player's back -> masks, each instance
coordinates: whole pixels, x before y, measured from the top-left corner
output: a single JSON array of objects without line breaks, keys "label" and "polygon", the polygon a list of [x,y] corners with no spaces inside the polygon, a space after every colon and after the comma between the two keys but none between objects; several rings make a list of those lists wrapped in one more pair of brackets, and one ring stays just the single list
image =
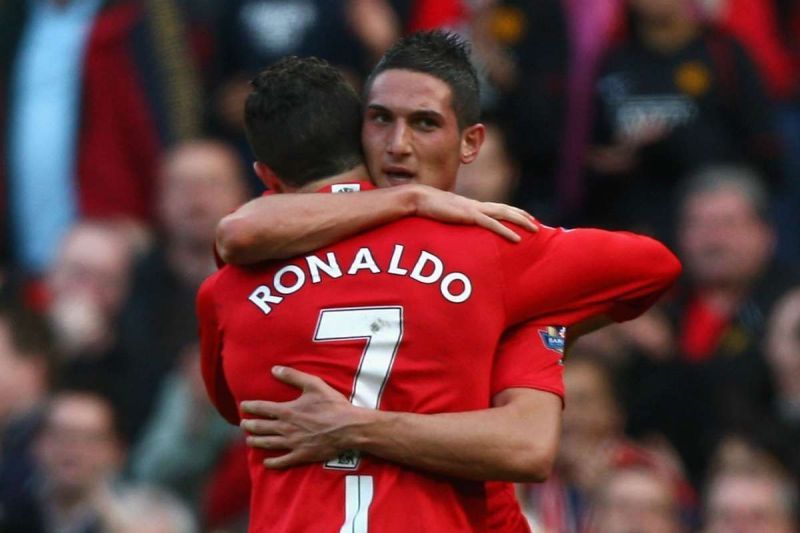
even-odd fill
[{"label": "player's back", "polygon": [[[295,259],[254,268],[225,268],[203,286],[205,291],[213,285],[220,329],[223,334],[222,369],[235,401],[258,399],[285,401],[297,397],[300,392],[275,380],[270,372],[273,365],[284,365],[319,376],[359,406],[396,411],[436,413],[482,409],[489,405],[492,358],[505,323],[500,275],[497,268],[496,236],[479,229],[445,225],[411,217]],[[370,531],[465,531],[481,529],[485,519],[484,484],[437,476],[368,457],[342,457],[326,463],[275,471],[262,467],[263,451],[249,451],[253,482],[252,529],[256,531],[338,531],[347,523],[357,532],[368,520]]]}]

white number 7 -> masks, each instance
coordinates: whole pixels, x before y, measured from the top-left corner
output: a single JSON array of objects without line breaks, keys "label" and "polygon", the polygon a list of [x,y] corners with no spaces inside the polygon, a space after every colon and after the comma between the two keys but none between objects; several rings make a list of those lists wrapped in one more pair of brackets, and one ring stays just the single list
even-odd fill
[{"label": "white number 7", "polygon": [[[320,313],[313,341],[318,342],[326,342],[353,339],[366,339],[366,344],[355,374],[350,400],[355,406],[377,409],[396,354],[403,335],[403,308],[398,306],[380,307],[324,309]],[[357,468],[358,458],[353,454],[345,454],[326,463],[326,467],[353,469]]]}]

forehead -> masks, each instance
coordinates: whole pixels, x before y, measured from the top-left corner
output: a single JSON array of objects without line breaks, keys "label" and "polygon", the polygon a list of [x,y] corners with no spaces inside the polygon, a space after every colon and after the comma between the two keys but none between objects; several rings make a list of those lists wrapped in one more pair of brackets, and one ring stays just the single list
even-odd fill
[{"label": "forehead", "polygon": [[50,426],[88,429],[99,429],[104,430],[111,427],[112,415],[109,407],[101,400],[88,395],[78,394],[69,394],[54,399],[51,405],[48,420]]},{"label": "forehead", "polygon": [[379,106],[384,107],[396,113],[409,113],[424,110],[434,111],[446,116],[450,116],[455,120],[455,115],[452,104],[452,91],[446,82],[429,74],[414,71],[398,69],[389,69],[375,77],[366,99],[367,106]]}]

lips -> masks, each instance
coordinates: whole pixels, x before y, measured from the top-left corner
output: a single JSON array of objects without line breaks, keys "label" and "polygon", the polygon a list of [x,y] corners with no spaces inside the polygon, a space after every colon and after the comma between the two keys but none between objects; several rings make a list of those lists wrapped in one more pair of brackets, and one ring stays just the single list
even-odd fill
[{"label": "lips", "polygon": [[411,181],[415,178],[416,174],[406,167],[394,166],[386,166],[381,169],[382,173],[390,184],[395,185],[407,183]]}]

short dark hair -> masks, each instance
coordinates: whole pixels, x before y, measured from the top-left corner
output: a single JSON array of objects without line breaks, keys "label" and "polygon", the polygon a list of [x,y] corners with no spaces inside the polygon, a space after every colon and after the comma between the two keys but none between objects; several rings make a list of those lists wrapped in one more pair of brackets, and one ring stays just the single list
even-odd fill
[{"label": "short dark hair", "polygon": [[267,165],[287,184],[298,187],[351,169],[363,161],[360,142],[362,105],[359,96],[336,69],[322,59],[312,58],[286,57],[261,72],[251,82],[253,89],[245,103],[245,118],[247,138],[257,160]]},{"label": "short dark hair", "polygon": [[480,91],[477,73],[470,59],[470,46],[468,42],[455,33],[438,30],[414,33],[402,38],[388,50],[370,74],[365,85],[365,95],[369,92],[376,77],[387,70],[396,69],[413,71],[428,74],[441,80],[450,87],[452,95],[451,102],[461,130],[480,121]]}]

